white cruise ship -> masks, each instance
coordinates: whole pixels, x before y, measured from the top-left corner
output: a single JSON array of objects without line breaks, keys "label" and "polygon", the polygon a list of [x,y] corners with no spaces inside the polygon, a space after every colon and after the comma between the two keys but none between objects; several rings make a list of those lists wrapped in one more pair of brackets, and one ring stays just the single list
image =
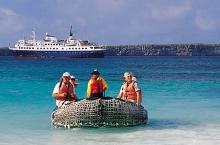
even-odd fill
[{"label": "white cruise ship", "polygon": [[67,57],[72,58],[89,58],[91,57],[96,58],[100,58],[104,57],[104,53],[105,49],[104,50],[101,46],[94,43],[90,43],[90,42],[86,40],[74,39],[72,33],[72,28],[71,26],[70,33],[68,39],[64,40],[59,40],[54,36],[49,35],[46,33],[45,39],[41,40],[36,40],[35,37],[35,33],[33,30],[33,39],[29,40],[18,40],[16,43],[14,48],[9,47],[9,48],[12,52],[13,55],[17,57],[31,57],[50,58],[54,58],[59,57],[63,58]]}]

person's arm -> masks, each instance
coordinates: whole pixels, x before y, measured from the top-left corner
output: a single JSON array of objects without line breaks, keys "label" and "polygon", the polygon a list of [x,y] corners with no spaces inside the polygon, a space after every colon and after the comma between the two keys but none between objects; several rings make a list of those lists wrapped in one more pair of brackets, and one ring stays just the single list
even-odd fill
[{"label": "person's arm", "polygon": [[70,80],[70,84],[74,87],[75,87],[74,81],[72,80]]},{"label": "person's arm", "polygon": [[87,90],[87,97],[90,97],[91,95],[91,79],[88,83]]},{"label": "person's arm", "polygon": [[54,98],[58,100],[63,99],[63,97],[67,94],[64,93],[60,94],[59,91],[59,87],[60,83],[57,83],[54,88],[52,95]]},{"label": "person's arm", "polygon": [[141,90],[140,90],[136,92],[137,94],[137,100],[136,104],[139,105],[141,105],[142,101],[142,95]]},{"label": "person's arm", "polygon": [[103,88],[104,90],[108,89],[108,85],[104,79],[105,78],[101,78],[103,83]]},{"label": "person's arm", "polygon": [[67,93],[60,93],[62,94],[57,93],[53,93],[52,95],[55,99],[60,100],[64,98],[66,94]]},{"label": "person's arm", "polygon": [[122,99],[122,92],[119,92],[118,96],[116,97]]},{"label": "person's arm", "polygon": [[134,86],[137,96],[137,100],[136,104],[139,105],[141,105],[142,101],[142,94],[141,89],[136,81],[134,84]]},{"label": "person's arm", "polygon": [[123,93],[122,88],[123,90],[123,84],[120,89],[120,91],[117,97],[118,98],[123,99]]}]

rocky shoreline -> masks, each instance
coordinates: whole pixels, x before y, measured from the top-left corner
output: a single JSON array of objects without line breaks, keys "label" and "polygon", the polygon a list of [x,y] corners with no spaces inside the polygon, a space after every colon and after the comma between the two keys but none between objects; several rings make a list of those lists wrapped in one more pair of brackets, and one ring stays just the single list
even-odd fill
[{"label": "rocky shoreline", "polygon": [[220,44],[163,44],[159,45],[155,44],[147,44],[145,45],[131,45],[111,46],[106,46],[106,55],[109,56],[220,56]]},{"label": "rocky shoreline", "polygon": [[[107,46],[103,46],[106,50],[105,54],[107,55],[105,56],[220,56],[220,44],[159,44],[144,44],[142,45],[127,45]],[[11,53],[7,47],[3,47],[5,48],[0,48],[0,56],[9,56],[12,54]]]}]

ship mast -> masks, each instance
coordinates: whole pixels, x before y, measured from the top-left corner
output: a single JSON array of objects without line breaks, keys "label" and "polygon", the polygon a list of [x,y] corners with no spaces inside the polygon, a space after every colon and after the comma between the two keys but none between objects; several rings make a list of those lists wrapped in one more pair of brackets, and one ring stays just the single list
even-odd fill
[{"label": "ship mast", "polygon": [[70,28],[69,38],[68,39],[69,41],[73,39],[72,28],[72,24]]},{"label": "ship mast", "polygon": [[70,31],[70,35],[68,36],[72,36],[73,35],[72,32],[72,26],[71,24]]},{"label": "ship mast", "polygon": [[32,31],[32,36],[34,43],[36,39],[36,36],[35,31]]}]

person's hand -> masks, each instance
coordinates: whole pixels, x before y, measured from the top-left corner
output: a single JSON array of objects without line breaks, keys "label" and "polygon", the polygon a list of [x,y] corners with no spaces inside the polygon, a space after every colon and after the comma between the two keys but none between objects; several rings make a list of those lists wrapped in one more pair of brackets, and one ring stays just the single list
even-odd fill
[{"label": "person's hand", "polygon": [[63,93],[62,92],[61,97],[65,97],[67,93]]}]

